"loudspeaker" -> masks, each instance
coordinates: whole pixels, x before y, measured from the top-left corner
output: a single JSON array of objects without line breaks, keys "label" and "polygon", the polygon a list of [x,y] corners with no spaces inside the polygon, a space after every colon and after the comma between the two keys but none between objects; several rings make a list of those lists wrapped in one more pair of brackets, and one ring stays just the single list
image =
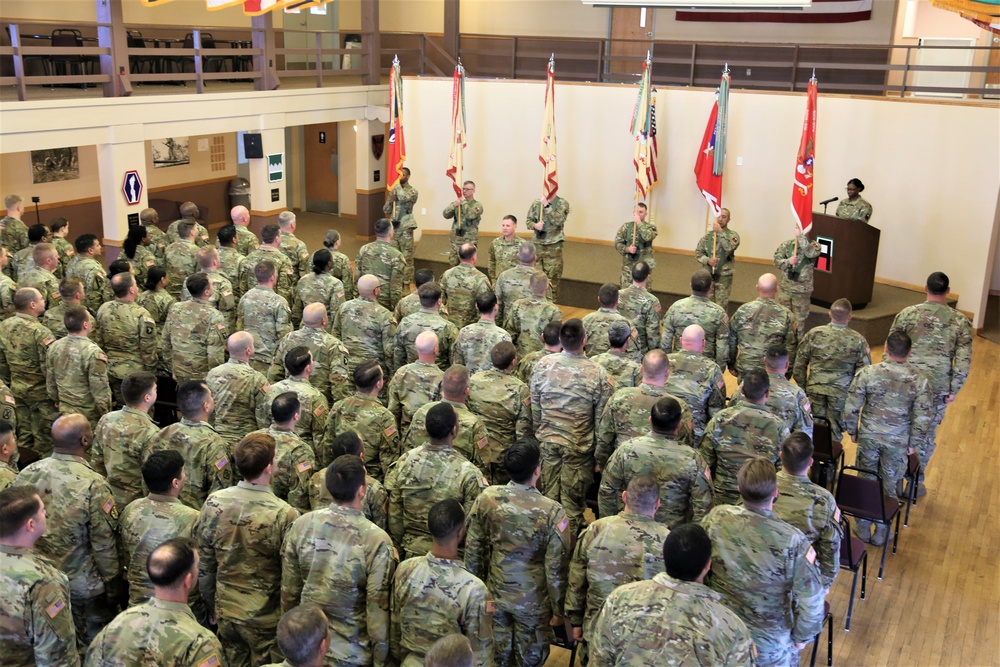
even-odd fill
[{"label": "loudspeaker", "polygon": [[246,133],[244,136],[244,151],[246,159],[262,159],[264,156],[263,152],[261,134],[256,134]]}]

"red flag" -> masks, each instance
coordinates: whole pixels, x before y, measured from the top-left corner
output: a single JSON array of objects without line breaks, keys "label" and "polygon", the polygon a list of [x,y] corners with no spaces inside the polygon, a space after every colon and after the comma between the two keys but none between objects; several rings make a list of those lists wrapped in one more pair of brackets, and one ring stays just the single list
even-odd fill
[{"label": "red flag", "polygon": [[390,115],[388,160],[387,165],[388,182],[387,190],[391,192],[399,183],[406,158],[406,153],[402,113],[402,87],[399,61],[397,56],[393,62],[390,79],[389,101]]},{"label": "red flag", "polygon": [[458,198],[462,197],[463,150],[466,145],[465,129],[464,77],[465,71],[460,62],[455,68],[453,80],[452,123],[452,146],[449,156],[448,167],[445,174],[453,181],[453,187]]},{"label": "red flag", "polygon": [[812,227],[813,192],[814,186],[813,174],[814,168],[816,131],[818,86],[816,78],[811,78],[808,85],[808,101],[796,163],[791,202],[792,211],[796,218],[797,226],[802,233],[808,233]]},{"label": "red flag", "polygon": [[544,170],[542,188],[542,196],[551,201],[556,195],[558,189],[556,145],[556,133],[554,109],[554,55],[548,62],[545,98],[545,114],[538,158],[543,165]]},{"label": "red flag", "polygon": [[696,161],[694,169],[697,185],[711,208],[714,215],[718,216],[721,211],[722,185],[722,173],[717,175],[713,172],[719,102],[718,97],[713,105]]}]

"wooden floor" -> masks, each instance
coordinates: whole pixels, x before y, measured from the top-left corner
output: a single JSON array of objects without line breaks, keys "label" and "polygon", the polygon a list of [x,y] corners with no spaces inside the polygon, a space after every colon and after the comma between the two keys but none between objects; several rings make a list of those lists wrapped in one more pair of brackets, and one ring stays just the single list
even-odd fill
[{"label": "wooden floor", "polygon": [[[1000,486],[997,482],[1000,467],[1000,346],[975,336],[973,346],[973,364],[969,380],[947,412],[938,434],[938,447],[926,476],[928,495],[913,508],[908,529],[901,527],[898,554],[888,554],[883,581],[877,580],[879,550],[869,546],[869,573],[866,600],[856,600],[850,633],[843,632],[853,573],[841,571],[828,597],[835,620],[833,665],[856,665],[977,666],[1000,665]],[[545,667],[569,667],[570,652],[554,647]],[[826,635],[824,631],[816,664],[826,664]],[[563,307],[565,317],[580,317],[590,311]],[[854,462],[855,446],[845,439],[848,464]],[[802,665],[809,665],[811,645],[802,654]],[[882,348],[872,350],[872,359],[881,360]],[[726,379],[731,393],[736,380],[727,373]]]}]

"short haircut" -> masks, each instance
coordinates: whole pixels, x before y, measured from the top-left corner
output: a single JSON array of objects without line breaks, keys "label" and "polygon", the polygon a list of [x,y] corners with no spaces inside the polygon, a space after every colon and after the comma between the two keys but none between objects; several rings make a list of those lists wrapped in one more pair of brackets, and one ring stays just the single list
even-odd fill
[{"label": "short haircut", "polygon": [[669,533],[664,543],[663,552],[666,575],[678,580],[691,582],[696,580],[705,569],[711,558],[712,550],[712,542],[706,530],[699,523],[687,523],[674,527]]},{"label": "short haircut", "polygon": [[439,402],[431,407],[427,413],[425,421],[426,428],[429,438],[437,440],[441,440],[449,436],[457,424],[457,416],[453,406],[447,403]]},{"label": "short haircut", "polygon": [[503,216],[502,220],[510,220],[513,224],[515,226],[517,225],[518,221],[516,216],[512,214],[508,214],[504,216]]},{"label": "short haircut", "polygon": [[648,263],[640,261],[633,266],[631,273],[632,280],[637,283],[644,282],[649,276],[651,270]]},{"label": "short haircut", "polygon": [[64,217],[59,216],[52,218],[49,224],[49,228],[53,234],[58,232],[69,225],[69,221]]},{"label": "short haircut", "polygon": [[912,340],[908,334],[899,330],[893,330],[888,336],[886,342],[886,351],[894,357],[906,357],[910,351],[912,346]]},{"label": "short haircut", "polygon": [[417,288],[426,283],[434,281],[435,277],[433,271],[430,269],[423,268],[415,271],[414,276],[414,282]]},{"label": "short haircut", "polygon": [[543,327],[542,336],[543,344],[550,346],[554,346],[560,343],[562,323],[561,321],[551,321]]},{"label": "short haircut", "polygon": [[263,260],[254,265],[254,276],[258,283],[263,283],[268,282],[276,275],[276,268],[275,263],[269,260]]},{"label": "short haircut", "polygon": [[523,264],[529,264],[537,258],[537,251],[535,245],[529,241],[525,241],[519,246],[517,254],[518,261]]},{"label": "short haircut", "polygon": [[680,423],[682,415],[682,409],[678,400],[670,396],[659,399],[652,407],[650,413],[651,423],[654,429],[661,433],[670,433],[674,431]]},{"label": "short haircut", "polygon": [[10,486],[0,492],[0,538],[6,538],[14,535],[22,529],[30,518],[36,515],[41,507],[41,493],[34,485]]},{"label": "short haircut", "polygon": [[98,237],[95,235],[90,233],[81,235],[75,240],[74,245],[75,249],[78,254],[84,254],[90,251],[93,246],[98,242]]},{"label": "short haircut", "polygon": [[356,387],[360,390],[364,392],[372,390],[383,376],[381,367],[378,361],[372,360],[358,365],[355,369],[353,375],[353,380]]},{"label": "short haircut", "polygon": [[773,498],[777,483],[776,470],[773,462],[764,457],[753,457],[744,462],[737,474],[737,479],[739,492],[744,501],[755,504],[761,504]]},{"label": "short haircut", "polygon": [[84,291],[84,286],[82,280],[76,277],[69,276],[62,279],[59,284],[59,295],[65,300],[74,298],[79,292]]},{"label": "short haircut", "polygon": [[626,490],[626,500],[631,509],[641,513],[648,513],[653,511],[660,496],[660,484],[653,475],[646,474],[633,477],[628,483]]},{"label": "short haircut", "polygon": [[474,667],[474,655],[468,638],[464,635],[455,633],[440,638],[432,645],[426,654],[424,663],[425,667]]},{"label": "short haircut", "polygon": [[764,359],[765,365],[768,369],[774,369],[779,367],[783,364],[788,361],[789,355],[788,349],[782,344],[767,346]]},{"label": "short haircut", "polygon": [[748,371],[743,375],[742,382],[742,390],[744,395],[748,400],[756,402],[762,400],[770,388],[770,379],[766,372],[762,369],[753,369]]},{"label": "short haircut", "polygon": [[252,432],[244,437],[236,446],[233,452],[236,468],[244,480],[250,480],[258,478],[275,459],[276,444],[274,438],[265,432]]},{"label": "short haircut", "polygon": [[147,571],[150,581],[156,586],[169,588],[175,586],[194,568],[196,548],[195,542],[189,537],[175,537],[164,542],[155,548],[149,555],[146,563]]},{"label": "short haircut", "polygon": [[157,288],[159,284],[166,276],[166,271],[163,267],[157,266],[153,266],[148,269],[146,278],[145,289],[148,290],[153,290]]},{"label": "short haircut", "polygon": [[436,282],[432,281],[422,285],[417,288],[417,293],[421,306],[427,308],[431,308],[437,304],[440,299],[442,294],[440,286]]},{"label": "short haircut", "polygon": [[110,281],[113,294],[117,298],[123,298],[127,296],[132,287],[136,285],[135,277],[130,272],[115,274]]},{"label": "short haircut", "polygon": [[504,457],[504,467],[514,482],[523,484],[529,481],[540,463],[540,449],[538,444],[531,440],[523,439],[517,441],[511,445]]},{"label": "short haircut", "polygon": [[386,218],[379,218],[374,224],[374,230],[377,238],[386,237],[392,229],[392,222]]},{"label": "short haircut", "polygon": [[176,398],[178,406],[182,414],[186,417],[196,414],[202,410],[202,406],[208,399],[211,394],[210,389],[204,381],[200,380],[189,380],[181,383],[178,387]]},{"label": "short haircut", "polygon": [[37,243],[31,252],[32,258],[36,265],[42,265],[48,257],[58,260],[58,252],[54,244],[48,243]]},{"label": "short haircut", "polygon": [[154,373],[145,371],[139,371],[128,375],[122,380],[121,387],[122,396],[126,405],[134,406],[142,402],[144,396],[152,391],[157,385],[157,378]]},{"label": "short haircut", "polygon": [[0,445],[7,441],[8,437],[13,437],[15,433],[14,425],[10,422],[6,420],[0,420]]},{"label": "short haircut", "polygon": [[799,431],[794,431],[781,443],[781,457],[782,465],[792,472],[797,473],[803,472],[808,466],[809,459],[813,456],[814,446],[811,438],[805,432]]},{"label": "short haircut", "polygon": [[276,638],[278,646],[287,662],[293,667],[303,667],[311,663],[318,656],[322,642],[329,636],[329,622],[327,617],[316,603],[304,603],[290,610],[283,615],[278,624]]},{"label": "short haircut", "polygon": [[207,270],[220,256],[218,251],[215,247],[208,246],[198,249],[197,258],[197,264],[200,269]]},{"label": "short haircut", "polygon": [[270,223],[262,227],[261,232],[261,240],[266,244],[271,244],[280,236],[280,228],[275,223]]},{"label": "short haircut", "polygon": [[613,348],[620,348],[626,345],[631,335],[631,328],[627,322],[614,322],[608,329],[608,335],[609,345]]},{"label": "short haircut", "polygon": [[578,318],[572,318],[562,324],[560,331],[560,340],[564,348],[571,351],[576,351],[580,349],[584,343],[585,333],[582,321]]},{"label": "short haircut", "polygon": [[436,503],[429,509],[427,523],[429,532],[434,541],[442,541],[451,538],[465,525],[465,513],[461,503],[457,500],[449,498]]},{"label": "short haircut", "polygon": [[477,249],[475,245],[470,243],[467,243],[460,246],[458,253],[460,260],[465,261],[471,260],[477,253]]},{"label": "short haircut", "polygon": [[950,286],[949,277],[942,272],[933,272],[928,277],[926,283],[926,288],[929,293],[933,295],[939,296],[947,294]]},{"label": "short haircut", "polygon": [[209,276],[203,272],[199,272],[188,277],[185,282],[187,289],[193,298],[200,298],[204,296],[208,290],[211,284]]},{"label": "short haircut", "polygon": [[290,376],[297,376],[304,372],[306,368],[312,360],[312,355],[308,346],[301,345],[292,348],[286,354],[284,358],[284,365]]},{"label": "short haircut", "polygon": [[112,262],[108,267],[107,275],[109,279],[124,273],[130,273],[133,268],[132,264],[128,259],[123,256],[121,256]]},{"label": "short haircut", "polygon": [[297,394],[293,391],[290,391],[282,393],[275,397],[271,404],[271,414],[275,423],[285,423],[291,420],[294,416],[301,409],[301,404]]},{"label": "short haircut", "polygon": [[842,324],[847,322],[852,314],[852,305],[848,299],[844,298],[838,298],[830,307],[831,318],[836,322]]},{"label": "short haircut", "polygon": [[330,455],[334,460],[341,456],[348,455],[360,456],[363,451],[363,442],[359,434],[355,431],[346,431],[333,438],[330,447]]},{"label": "short haircut", "polygon": [[529,289],[533,296],[544,296],[548,288],[548,278],[544,272],[536,269],[529,278]]},{"label": "short haircut", "polygon": [[180,479],[185,462],[183,457],[179,451],[171,449],[167,449],[152,452],[142,464],[141,469],[142,478],[151,493],[160,494],[166,493],[171,487],[173,480]]},{"label": "short haircut", "polygon": [[40,292],[34,288],[28,287],[21,287],[16,290],[13,299],[13,304],[16,310],[20,311],[28,308],[33,301],[43,300]]},{"label": "short haircut", "polygon": [[452,396],[463,394],[470,385],[470,376],[467,366],[456,364],[450,367],[445,371],[441,381],[441,389],[443,395]]},{"label": "short haircut", "polygon": [[196,218],[201,213],[198,205],[193,202],[187,201],[189,202],[183,202],[179,207],[179,212],[182,218],[192,219]]},{"label": "short haircut", "polygon": [[359,488],[365,485],[366,479],[366,473],[364,464],[360,457],[348,454],[337,457],[326,470],[325,477],[325,484],[333,499],[339,503],[349,502],[354,499]]},{"label": "short haircut", "polygon": [[80,333],[90,317],[89,311],[85,307],[77,305],[69,305],[64,308],[63,322],[68,332],[73,334]]},{"label": "short haircut", "polygon": [[50,234],[48,227],[43,224],[38,223],[31,225],[28,229],[28,239],[29,243],[40,243],[44,237],[48,236]]},{"label": "short haircut", "polygon": [[180,223],[177,227],[177,231],[179,239],[189,239],[194,235],[196,227],[194,220],[188,220]]},{"label": "short haircut", "polygon": [[598,300],[600,304],[605,307],[613,307],[618,301],[620,289],[618,285],[610,283],[605,283],[600,288],[598,294]]},{"label": "short haircut", "polygon": [[468,185],[473,187],[471,188],[475,188],[476,186],[475,182],[470,180],[467,180],[463,182],[463,186]]},{"label": "short haircut", "polygon": [[328,248],[320,248],[313,255],[311,268],[314,274],[320,275],[325,271],[332,261],[332,254]]},{"label": "short haircut", "polygon": [[516,348],[512,342],[504,340],[498,343],[491,349],[491,361],[494,367],[499,370],[507,370],[517,355]]},{"label": "short haircut", "polygon": [[277,221],[279,228],[284,228],[290,225],[291,223],[296,221],[296,217],[294,213],[286,210],[278,214]]},{"label": "short haircut", "polygon": [[692,292],[699,295],[703,295],[708,293],[712,285],[712,274],[705,269],[699,269],[692,274],[690,282]]},{"label": "short haircut", "polygon": [[478,295],[475,300],[477,309],[479,313],[484,314],[492,313],[497,304],[497,299],[493,291],[487,291]]},{"label": "short haircut", "polygon": [[236,225],[231,223],[219,228],[217,235],[217,239],[220,245],[224,247],[230,247],[235,242],[237,234]]},{"label": "short haircut", "polygon": [[10,194],[6,196],[5,195],[4,204],[7,209],[13,208],[19,203],[23,202],[23,198],[19,195],[15,194]]}]

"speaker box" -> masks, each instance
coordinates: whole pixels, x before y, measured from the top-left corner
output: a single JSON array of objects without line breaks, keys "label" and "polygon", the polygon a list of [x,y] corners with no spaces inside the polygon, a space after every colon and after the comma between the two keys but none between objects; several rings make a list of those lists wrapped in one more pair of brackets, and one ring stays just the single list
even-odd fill
[{"label": "speaker box", "polygon": [[247,133],[243,135],[244,137],[244,152],[247,159],[262,159],[264,156],[263,152],[261,134],[255,134]]}]

